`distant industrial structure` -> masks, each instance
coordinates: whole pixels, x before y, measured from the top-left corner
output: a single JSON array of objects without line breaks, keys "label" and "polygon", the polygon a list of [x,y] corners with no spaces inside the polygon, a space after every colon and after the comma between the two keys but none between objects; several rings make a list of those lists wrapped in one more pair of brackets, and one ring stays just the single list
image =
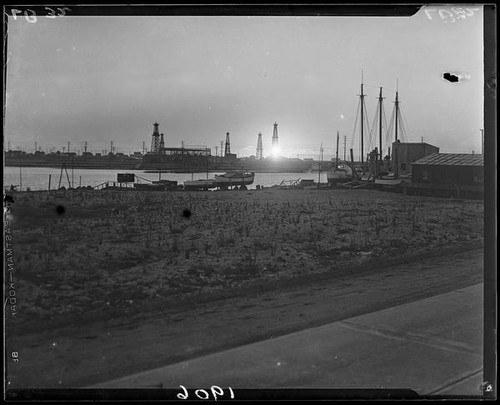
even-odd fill
[{"label": "distant industrial structure", "polygon": [[262,135],[260,132],[258,135],[257,147],[256,154],[256,158],[258,159],[262,159],[263,157],[263,152],[262,139]]},{"label": "distant industrial structure", "polygon": [[273,148],[277,147],[278,145],[278,123],[276,122],[272,125],[274,125],[273,131],[272,144]]},{"label": "distant industrial structure", "polygon": [[204,147],[185,147],[183,141],[181,147],[165,147],[165,143],[164,134],[159,132],[159,123],[155,122],[153,125],[153,130],[151,144],[151,150],[145,154],[147,155],[187,155],[206,156],[210,156],[211,152],[210,148]]},{"label": "distant industrial structure", "polygon": [[154,127],[152,137],[151,148],[151,152],[155,152],[156,153],[160,151],[160,142],[159,125],[156,121],[153,125]]},{"label": "distant industrial structure", "polygon": [[226,133],[226,137],[225,146],[224,155],[226,155],[230,154],[230,136],[229,132]]}]

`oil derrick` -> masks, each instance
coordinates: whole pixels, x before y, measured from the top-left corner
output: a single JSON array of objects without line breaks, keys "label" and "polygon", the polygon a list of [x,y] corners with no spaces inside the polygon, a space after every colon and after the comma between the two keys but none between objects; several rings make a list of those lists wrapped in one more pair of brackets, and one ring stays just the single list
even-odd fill
[{"label": "oil derrick", "polygon": [[230,150],[230,141],[229,132],[227,132],[226,135],[225,149],[224,153],[226,157],[227,156],[231,153]]},{"label": "oil derrick", "polygon": [[260,132],[258,135],[257,149],[256,152],[256,158],[258,159],[262,159],[263,157],[263,152],[262,139],[262,135]]},{"label": "oil derrick", "polygon": [[160,137],[159,130],[158,131],[159,124],[158,123],[154,123],[154,128],[152,136],[151,148],[151,152],[158,152],[160,147]]},{"label": "oil derrick", "polygon": [[159,146],[160,150],[163,150],[165,146],[164,141],[164,135],[165,134],[161,133],[160,138],[160,142]]},{"label": "oil derrick", "polygon": [[272,146],[274,147],[278,145],[278,128],[277,130],[278,123],[276,122],[272,125],[274,125],[273,132],[272,142]]}]

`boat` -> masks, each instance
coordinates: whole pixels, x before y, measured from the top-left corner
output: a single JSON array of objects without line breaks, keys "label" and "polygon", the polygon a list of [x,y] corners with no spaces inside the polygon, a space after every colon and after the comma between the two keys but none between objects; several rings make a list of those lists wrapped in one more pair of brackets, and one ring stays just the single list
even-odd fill
[{"label": "boat", "polygon": [[223,189],[230,187],[246,186],[252,184],[254,181],[254,172],[236,171],[230,171],[220,175],[215,175],[215,177],[211,179],[207,179],[189,180],[184,182],[184,190],[205,190],[218,188]]},{"label": "boat", "polygon": [[329,184],[336,184],[342,182],[347,182],[353,179],[353,172],[350,166],[345,162],[339,162],[338,157],[339,137],[339,133],[337,130],[337,142],[336,157],[335,162],[331,168],[327,172],[327,180]]},{"label": "boat", "polygon": [[218,187],[225,188],[229,186],[244,186],[251,185],[254,181],[255,172],[235,171],[231,171],[221,175],[215,175],[215,182]]},{"label": "boat", "polygon": [[157,181],[152,181],[152,185],[158,186],[159,185],[163,187],[164,187],[165,190],[176,190],[178,187],[178,183],[177,181],[167,180],[159,180]]},{"label": "boat", "polygon": [[205,190],[217,188],[218,186],[214,179],[199,179],[197,180],[189,180],[184,182],[184,189],[187,190]]},{"label": "boat", "polygon": [[134,187],[135,190],[140,191],[165,191],[168,189],[167,185],[163,184],[159,184],[139,183],[134,183],[133,187]]},{"label": "boat", "polygon": [[341,162],[335,164],[327,173],[327,179],[329,184],[335,184],[341,182],[347,182],[353,180],[353,175],[351,167],[345,163]]}]

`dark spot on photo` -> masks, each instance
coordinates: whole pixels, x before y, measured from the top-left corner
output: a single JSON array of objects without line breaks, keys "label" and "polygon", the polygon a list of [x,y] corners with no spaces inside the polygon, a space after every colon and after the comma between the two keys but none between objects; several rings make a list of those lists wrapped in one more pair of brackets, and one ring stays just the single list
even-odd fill
[{"label": "dark spot on photo", "polygon": [[189,209],[185,209],[184,211],[183,209],[183,216],[186,218],[190,218],[191,214],[191,211]]},{"label": "dark spot on photo", "polygon": [[62,215],[65,213],[65,207],[61,205],[57,205],[56,208],[56,210],[57,214]]},{"label": "dark spot on photo", "polygon": [[458,82],[459,80],[458,76],[448,73],[444,73],[442,78],[450,82]]}]

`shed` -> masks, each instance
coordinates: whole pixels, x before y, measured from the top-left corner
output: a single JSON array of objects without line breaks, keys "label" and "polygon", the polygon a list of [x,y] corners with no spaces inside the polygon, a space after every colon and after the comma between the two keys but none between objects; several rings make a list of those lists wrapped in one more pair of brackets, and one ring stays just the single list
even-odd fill
[{"label": "shed", "polygon": [[411,174],[412,166],[411,168],[412,163],[428,155],[435,153],[439,153],[439,148],[430,144],[422,142],[418,143],[403,143],[399,142],[393,142],[392,163],[393,170],[396,176],[407,176]]},{"label": "shed", "polygon": [[483,193],[484,187],[484,156],[479,154],[453,154],[433,153],[422,158],[412,163],[412,184],[417,187],[424,187],[439,190],[455,190],[457,194],[463,194]]}]

